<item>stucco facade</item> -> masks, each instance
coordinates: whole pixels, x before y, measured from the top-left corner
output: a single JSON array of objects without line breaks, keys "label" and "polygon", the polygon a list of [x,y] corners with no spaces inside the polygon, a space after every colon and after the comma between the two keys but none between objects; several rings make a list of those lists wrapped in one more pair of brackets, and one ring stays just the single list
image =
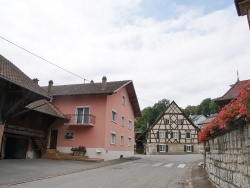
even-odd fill
[{"label": "stucco facade", "polygon": [[[126,87],[122,87],[114,93],[109,95],[105,94],[70,95],[54,96],[53,103],[61,112],[67,116],[67,114],[71,115],[70,120],[66,121],[61,119],[56,120],[49,128],[48,143],[48,148],[52,148],[52,132],[55,131],[57,132],[56,148],[59,152],[70,153],[72,147],[86,146],[87,150],[85,155],[91,158],[100,158],[107,160],[123,157],[133,156],[134,152],[134,123],[135,115],[130,98],[129,94]],[[82,124],[73,123],[75,117],[77,114],[77,108],[88,108],[88,113],[94,116],[94,120],[92,123]],[[66,133],[73,135],[73,138],[69,139],[64,138]],[[116,117],[114,118],[114,112]]]}]

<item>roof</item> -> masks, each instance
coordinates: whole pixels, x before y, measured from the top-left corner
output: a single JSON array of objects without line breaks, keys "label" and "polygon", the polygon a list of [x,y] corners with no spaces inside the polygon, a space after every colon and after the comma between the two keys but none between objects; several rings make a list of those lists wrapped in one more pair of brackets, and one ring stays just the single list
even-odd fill
[{"label": "roof", "polygon": [[[51,87],[50,95],[55,96],[60,96],[77,95],[98,94],[113,94],[120,90],[121,88],[126,87],[134,112],[134,113],[136,117],[140,117],[141,116],[141,112],[135,90],[133,84],[134,83],[130,80],[126,80],[124,81],[120,81],[106,82],[106,89],[102,89],[102,83],[91,83],[81,84],[61,85],[56,85]],[[42,87],[47,91],[48,91],[48,86],[44,86],[46,87]]]},{"label": "roof", "polygon": [[208,118],[198,123],[198,125],[201,125],[210,123],[217,115],[218,114],[212,114],[208,117],[206,117]]},{"label": "roof", "polygon": [[46,114],[61,118],[67,119],[65,115],[64,117],[64,114],[51,103],[50,102],[43,99],[44,100],[39,100],[32,103],[26,106],[26,108],[40,112]]},{"label": "roof", "polygon": [[234,84],[233,84],[229,90],[221,97],[218,98],[214,100],[216,103],[220,103],[224,101],[228,101],[230,102],[232,100],[236,99],[238,97],[239,93],[239,87],[243,84],[247,84],[245,83],[249,80],[239,81],[239,80]]},{"label": "roof", "polygon": [[44,97],[45,98],[49,99],[51,98],[46,91],[36,84],[25,74],[17,67],[12,63],[4,57],[1,54],[0,56],[0,78],[17,85]]},{"label": "roof", "polygon": [[238,16],[243,16],[247,14],[247,10],[242,9],[242,7],[241,7],[243,3],[243,6],[247,5],[248,9],[250,6],[250,1],[248,0],[235,0],[234,3],[235,1],[235,5],[237,12]]}]

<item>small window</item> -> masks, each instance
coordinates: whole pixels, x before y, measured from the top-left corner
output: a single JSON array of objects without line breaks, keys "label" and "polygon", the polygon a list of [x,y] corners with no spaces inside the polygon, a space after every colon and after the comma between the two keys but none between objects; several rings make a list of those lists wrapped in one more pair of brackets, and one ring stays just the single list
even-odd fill
[{"label": "small window", "polygon": [[133,121],[129,120],[128,127],[130,129],[132,129],[132,122]]},{"label": "small window", "polygon": [[174,122],[170,119],[165,119],[165,124],[168,125],[172,124]]},{"label": "small window", "polygon": [[173,132],[173,139],[179,139],[179,132]]},{"label": "small window", "polygon": [[159,137],[160,139],[163,138],[165,139],[165,135],[166,137],[165,132],[166,131],[159,131]]},{"label": "small window", "polygon": [[116,134],[115,133],[111,133],[111,144],[115,145],[116,143]]},{"label": "small window", "polygon": [[159,152],[166,152],[166,145],[159,145]]},{"label": "small window", "polygon": [[183,119],[178,119],[177,122],[178,125],[183,125]]},{"label": "small window", "polygon": [[122,116],[122,126],[126,125],[125,124],[125,118],[126,117]]},{"label": "small window", "polygon": [[132,141],[131,137],[128,137],[128,146],[131,146],[132,142]]},{"label": "small window", "polygon": [[112,122],[117,122],[117,115],[116,111],[112,110]]},{"label": "small window", "polygon": [[125,136],[121,135],[120,145],[124,145],[124,137]]},{"label": "small window", "polygon": [[190,132],[186,132],[186,139],[191,139],[191,133]]},{"label": "small window", "polygon": [[122,105],[126,106],[125,105],[125,96],[122,96]]},{"label": "small window", "polygon": [[64,133],[64,139],[67,140],[74,140],[74,132],[70,130],[66,130]]},{"label": "small window", "polygon": [[192,152],[192,146],[190,145],[186,145],[186,152]]}]

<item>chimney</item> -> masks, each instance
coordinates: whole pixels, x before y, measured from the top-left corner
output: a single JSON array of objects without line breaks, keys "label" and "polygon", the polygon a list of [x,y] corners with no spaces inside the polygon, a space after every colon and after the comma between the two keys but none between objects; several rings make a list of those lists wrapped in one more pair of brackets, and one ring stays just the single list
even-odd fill
[{"label": "chimney", "polygon": [[38,85],[39,80],[36,78],[35,79],[34,77],[33,82]]},{"label": "chimney", "polygon": [[53,81],[51,80],[49,81],[48,90],[48,94],[50,95],[51,94],[51,90],[53,85]]},{"label": "chimney", "polygon": [[102,90],[105,90],[106,88],[106,83],[107,79],[106,76],[103,76],[102,81]]}]

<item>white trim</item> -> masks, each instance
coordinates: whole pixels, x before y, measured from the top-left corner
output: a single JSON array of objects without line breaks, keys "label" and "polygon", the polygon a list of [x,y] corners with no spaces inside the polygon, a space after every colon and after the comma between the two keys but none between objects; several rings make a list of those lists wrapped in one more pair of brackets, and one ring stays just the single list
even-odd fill
[{"label": "white trim", "polygon": [[128,147],[131,147],[132,145],[132,139],[129,135],[128,140]]},{"label": "white trim", "polygon": [[[166,148],[166,144],[159,144],[159,152],[166,152]],[[160,148],[160,146],[165,146],[165,147],[162,148],[165,149],[161,151]]]},{"label": "white trim", "polygon": [[126,99],[125,95],[122,95],[122,105],[124,105],[125,107]]},{"label": "white trim", "polygon": [[123,146],[124,144],[124,136],[125,135],[121,134],[120,139],[120,145]]},{"label": "white trim", "polygon": [[[63,136],[65,141],[73,141],[74,139],[75,134],[74,130],[64,130],[64,136]],[[73,133],[72,139],[69,139],[65,138],[65,134],[67,133]]]},{"label": "white trim", "polygon": [[[125,124],[125,116],[122,115],[122,121],[121,126],[123,126],[124,128]],[[124,121],[123,122],[123,120],[124,120]]]},{"label": "white trim", "polygon": [[[159,139],[165,139],[166,137],[166,131],[159,131],[159,135]],[[165,136],[162,137],[160,136],[161,134],[160,133],[165,133],[163,135]]]},{"label": "white trim", "polygon": [[[116,145],[116,133],[115,132],[111,132],[110,137],[110,144],[112,145]],[[112,139],[112,135],[114,135],[114,140]],[[114,141],[114,142],[113,143],[113,141]]]},{"label": "white trim", "polygon": [[[131,130],[133,126],[133,124],[132,120],[129,120],[128,123],[128,129],[130,129]],[[130,127],[130,123],[131,121],[131,125]]]},{"label": "white trim", "polygon": [[[186,152],[192,152],[192,145],[186,145]],[[190,150],[187,149],[190,148]]]}]

